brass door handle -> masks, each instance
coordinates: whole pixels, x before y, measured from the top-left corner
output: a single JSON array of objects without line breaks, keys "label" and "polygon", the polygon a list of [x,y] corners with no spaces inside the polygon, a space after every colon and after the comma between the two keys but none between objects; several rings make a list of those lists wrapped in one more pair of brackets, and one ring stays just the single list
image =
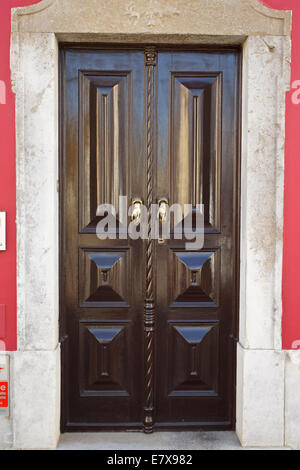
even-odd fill
[{"label": "brass door handle", "polygon": [[165,222],[167,220],[168,214],[168,208],[169,204],[167,199],[165,198],[163,198],[158,201],[159,209],[158,214],[161,222]]},{"label": "brass door handle", "polygon": [[139,225],[141,221],[141,208],[143,203],[141,199],[135,198],[132,202],[131,204],[133,207],[131,215],[131,219],[134,223],[135,225]]}]

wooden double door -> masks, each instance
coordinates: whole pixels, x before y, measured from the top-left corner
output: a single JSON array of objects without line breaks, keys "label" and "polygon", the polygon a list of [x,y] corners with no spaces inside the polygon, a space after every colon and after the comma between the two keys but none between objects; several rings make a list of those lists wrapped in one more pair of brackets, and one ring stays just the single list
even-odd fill
[{"label": "wooden double door", "polygon": [[[143,47],[137,48],[93,48],[63,47],[61,51],[61,124],[60,205],[61,209],[60,290],[62,361],[62,430],[143,429],[148,433],[155,429],[230,428],[234,427],[235,342],[237,301],[239,102],[239,51],[232,49],[216,50],[212,49]],[[154,240],[150,237],[132,239],[125,234],[119,222],[120,204],[119,196],[127,196],[129,204],[138,199],[147,206],[162,200],[171,205],[204,204],[204,246],[196,250],[186,248],[186,239],[179,240],[171,230],[170,239]],[[104,203],[114,205],[116,225],[109,238],[100,240],[96,233],[100,218],[97,208]]]}]

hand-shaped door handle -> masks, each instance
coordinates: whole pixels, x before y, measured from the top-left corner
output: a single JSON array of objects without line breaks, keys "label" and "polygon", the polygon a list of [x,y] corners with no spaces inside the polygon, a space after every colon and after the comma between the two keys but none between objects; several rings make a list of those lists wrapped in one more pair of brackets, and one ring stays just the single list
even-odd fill
[{"label": "hand-shaped door handle", "polygon": [[159,209],[158,213],[161,222],[165,222],[167,220],[168,214],[168,208],[169,204],[167,199],[165,198],[158,200]]},{"label": "hand-shaped door handle", "polygon": [[141,208],[143,203],[141,199],[134,199],[131,204],[133,207],[131,215],[131,218],[135,225],[139,225],[141,221]]}]

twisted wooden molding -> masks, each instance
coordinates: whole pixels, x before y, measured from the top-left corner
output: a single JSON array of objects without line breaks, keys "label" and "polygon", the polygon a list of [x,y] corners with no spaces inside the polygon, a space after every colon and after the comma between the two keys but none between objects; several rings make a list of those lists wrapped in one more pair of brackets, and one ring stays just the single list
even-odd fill
[{"label": "twisted wooden molding", "polygon": [[153,269],[153,241],[151,235],[151,207],[153,200],[153,159],[154,137],[154,97],[155,69],[157,58],[157,54],[154,48],[147,48],[145,51],[145,64],[147,76],[147,101],[146,105],[147,123],[147,198],[148,220],[148,236],[146,244],[146,293],[144,313],[145,349],[145,395],[144,418],[144,429],[145,433],[151,433],[153,429],[154,420],[153,416],[154,412],[154,339],[155,317]]}]

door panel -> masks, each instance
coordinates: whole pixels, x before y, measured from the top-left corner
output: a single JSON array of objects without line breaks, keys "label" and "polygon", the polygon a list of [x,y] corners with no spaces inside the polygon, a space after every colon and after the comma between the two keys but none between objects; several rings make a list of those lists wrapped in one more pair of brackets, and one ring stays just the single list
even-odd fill
[{"label": "door panel", "polygon": [[79,257],[79,299],[81,307],[120,307],[129,308],[128,299],[130,287],[128,280],[130,279],[129,258],[129,249],[125,248],[112,251],[102,248],[90,248],[80,248]]},{"label": "door panel", "polygon": [[[235,345],[233,339],[236,335],[236,292],[238,204],[239,52],[235,50],[198,50],[192,47],[188,50],[147,47],[139,50],[110,48],[79,49],[69,47],[61,50],[61,197],[61,289],[62,377],[63,391],[62,430],[143,429],[149,433],[156,428],[231,428],[234,424]],[[132,240],[121,234],[119,196],[127,196],[129,203],[139,197],[148,208],[148,222],[153,221],[149,206],[163,198],[170,204],[204,205],[204,246],[194,251],[186,248],[186,240],[178,240],[173,226],[169,240]],[[99,204],[110,204],[115,207],[116,223],[112,239],[100,240],[96,234],[97,223],[104,217],[97,214]],[[194,215],[189,231],[196,228]]]},{"label": "door panel", "polygon": [[236,212],[235,182],[236,176],[235,157],[237,137],[237,119],[238,55],[232,52],[216,53],[165,51],[158,55],[158,131],[157,196],[167,198],[171,204],[204,204],[204,248],[196,251],[186,251],[184,241],[173,238],[157,246],[157,273],[156,354],[160,362],[156,369],[156,425],[161,427],[210,425],[224,427],[232,425],[234,368],[233,319],[235,315],[234,290]]},{"label": "door panel", "polygon": [[[220,202],[220,166],[221,160],[220,156],[221,126],[221,99],[222,73],[207,73],[199,71],[170,72],[171,88],[171,97],[169,106],[170,110],[170,153],[172,157],[169,162],[171,178],[170,185],[170,200],[182,205],[191,203],[194,207],[198,204],[204,204],[205,226],[219,232]],[[163,71],[159,66],[159,73],[161,87],[167,87],[162,82]],[[160,55],[160,61],[164,62],[164,57]]]},{"label": "door panel", "polygon": [[63,347],[63,365],[64,407],[62,427],[66,430],[81,429],[142,427],[143,415],[143,338],[138,339],[143,331],[143,283],[144,275],[142,240],[120,239],[116,223],[115,239],[100,240],[96,235],[96,224],[101,219],[97,215],[97,207],[101,204],[114,204],[118,215],[118,195],[145,198],[144,175],[146,170],[145,163],[141,157],[144,151],[144,52],[100,51],[62,50],[63,157],[61,166],[62,186],[61,206],[62,218],[61,254],[62,258],[61,285],[61,310],[62,328],[66,337]]},{"label": "door panel", "polygon": [[131,72],[117,71],[112,72],[106,71],[89,71],[79,70],[79,141],[80,163],[79,171],[80,179],[80,227],[83,232],[95,232],[96,226],[99,219],[96,216],[97,207],[101,204],[113,204],[118,214],[119,204],[119,195],[127,195],[129,191],[128,182],[129,170],[129,146],[131,139],[132,102],[131,97],[132,86],[131,82],[132,76]]},{"label": "door panel", "polygon": [[217,396],[218,383],[217,379],[218,371],[218,353],[219,331],[218,324],[210,324],[203,322],[184,323],[174,322],[176,323],[169,322],[169,330],[168,334],[169,348],[170,377],[169,381],[168,394],[169,397],[181,397],[184,395],[188,397]]},{"label": "door panel", "polygon": [[[128,397],[130,394],[130,386],[126,372],[128,369],[128,354],[130,347],[128,340],[128,324],[118,324],[108,325],[104,323],[96,323],[80,322],[80,328],[81,356],[80,373],[82,374],[80,382],[81,385],[80,396],[112,396],[123,396]],[[119,359],[116,362],[115,358]]]},{"label": "door panel", "polygon": [[183,246],[181,251],[171,248],[169,251],[169,270],[168,277],[170,281],[170,291],[171,295],[169,305],[171,308],[196,307],[200,308],[209,307],[215,308],[219,306],[220,267],[220,252],[218,248],[214,248],[207,251],[195,252],[185,251]]}]

